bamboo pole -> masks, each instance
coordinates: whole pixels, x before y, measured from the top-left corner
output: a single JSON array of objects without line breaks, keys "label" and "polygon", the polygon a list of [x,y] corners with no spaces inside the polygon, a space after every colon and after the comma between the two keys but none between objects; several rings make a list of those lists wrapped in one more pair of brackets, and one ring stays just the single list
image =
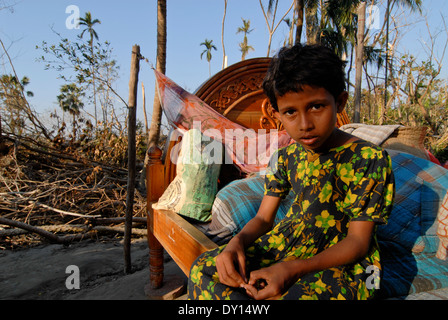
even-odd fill
[{"label": "bamboo pole", "polygon": [[131,273],[131,254],[130,250],[132,229],[132,221],[134,196],[136,169],[136,118],[138,77],[140,65],[140,47],[137,45],[133,45],[132,53],[129,88],[129,99],[128,108],[129,112],[128,121],[128,178],[126,204],[126,206],[124,240],[124,255],[125,263],[124,272],[127,274]]}]

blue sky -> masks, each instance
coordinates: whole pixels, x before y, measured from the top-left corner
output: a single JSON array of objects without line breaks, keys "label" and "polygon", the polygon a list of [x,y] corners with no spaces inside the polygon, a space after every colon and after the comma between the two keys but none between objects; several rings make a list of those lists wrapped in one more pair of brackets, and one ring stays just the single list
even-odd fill
[{"label": "blue sky", "polygon": [[[56,97],[63,82],[57,78],[57,72],[44,70],[44,64],[35,61],[43,53],[35,47],[45,41],[50,44],[57,44],[60,39],[51,31],[51,27],[64,36],[74,40],[81,30],[67,29],[66,22],[69,15],[66,11],[67,6],[72,5],[79,7],[82,17],[87,10],[103,23],[95,27],[101,42],[110,41],[114,50],[114,54],[120,68],[120,79],[116,84],[116,89],[124,99],[128,100],[128,87],[131,51],[133,44],[140,45],[142,54],[154,64],[156,54],[157,0],[110,1],[100,0],[6,0],[7,3],[16,3],[12,10],[0,10],[0,37],[7,47],[19,77],[28,76],[31,82],[28,88],[36,95],[29,100],[34,109],[44,115],[57,108]],[[224,4],[224,0],[168,0],[167,14],[168,18],[167,75],[186,89],[192,92],[209,77],[208,61],[199,59],[203,48],[199,44],[206,39],[212,39],[218,50],[213,52],[212,73],[220,71],[222,63],[221,28]],[[225,27],[225,46],[228,57],[229,65],[240,61],[241,57],[238,44],[242,40],[243,34],[236,34],[237,28],[242,25],[241,18],[251,21],[252,33],[248,35],[249,43],[256,49],[247,58],[267,56],[268,32],[258,0],[229,0]],[[426,56],[422,43],[429,40],[425,22],[415,15],[407,15],[405,24],[420,20],[418,24],[407,27],[409,31],[400,42],[400,53],[411,52],[422,59]],[[442,28],[441,15],[448,17],[448,2],[444,0],[424,0],[424,13],[428,15],[430,27],[434,34]],[[154,91],[154,76],[148,63],[142,63],[140,77],[146,88],[149,114],[151,110]],[[287,34],[286,24],[282,23],[276,32],[272,44],[273,51],[281,47]],[[278,17],[289,8],[291,1],[281,0]],[[4,57],[0,62],[0,73],[11,73]],[[441,45],[446,40],[446,34],[441,33],[438,40]],[[138,119],[143,120],[140,104]]]}]

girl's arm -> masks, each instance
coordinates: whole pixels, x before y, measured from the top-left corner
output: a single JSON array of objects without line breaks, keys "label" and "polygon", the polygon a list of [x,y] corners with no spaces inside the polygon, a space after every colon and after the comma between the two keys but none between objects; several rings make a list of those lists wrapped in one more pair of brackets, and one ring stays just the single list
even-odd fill
[{"label": "girl's arm", "polygon": [[[277,263],[270,267],[251,272],[249,284],[244,285],[249,295],[256,299],[260,299],[278,298],[304,274],[315,272],[352,263],[365,256],[368,252],[375,222],[366,221],[352,221],[350,224],[347,237],[333,246],[308,259],[300,259],[284,262]],[[263,279],[263,286],[257,288],[255,284]]]},{"label": "girl's arm", "polygon": [[247,223],[244,227],[227,245],[221,254],[217,256],[216,261],[217,270],[220,282],[229,286],[235,287],[239,287],[247,283],[246,268],[246,260],[244,250],[258,238],[272,229],[276,214],[281,201],[281,198],[269,196],[264,196],[256,216]]},{"label": "girl's arm", "polygon": [[258,238],[268,232],[272,229],[277,211],[281,202],[281,198],[277,197],[269,196],[265,195],[262,200],[260,207],[255,217],[248,222],[243,228],[235,237],[240,240],[245,248],[252,244]]}]

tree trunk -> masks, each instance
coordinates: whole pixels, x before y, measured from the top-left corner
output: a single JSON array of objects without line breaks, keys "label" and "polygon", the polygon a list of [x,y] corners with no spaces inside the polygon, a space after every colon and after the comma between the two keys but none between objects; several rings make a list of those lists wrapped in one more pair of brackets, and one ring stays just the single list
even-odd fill
[{"label": "tree trunk", "polygon": [[307,44],[319,44],[320,42],[320,32],[318,14],[318,7],[317,2],[311,5],[307,5],[305,9],[306,25]]},{"label": "tree trunk", "polygon": [[227,6],[228,0],[224,0],[224,11],[222,23],[222,28],[221,39],[223,51],[223,58],[222,69],[226,68],[226,56],[224,38],[224,29],[226,14],[227,10]]},{"label": "tree trunk", "polygon": [[98,126],[97,109],[96,90],[96,79],[95,74],[96,76],[95,63],[95,57],[93,47],[93,37],[90,44],[92,59],[92,82],[93,88],[94,108],[95,125],[95,129],[96,131]]},{"label": "tree trunk", "polygon": [[296,14],[297,16],[296,25],[296,29],[295,44],[299,44],[301,42],[301,38],[303,29],[304,15],[304,0],[296,0],[295,7]]},{"label": "tree trunk", "polygon": [[354,108],[353,123],[360,123],[361,98],[362,79],[363,69],[364,43],[365,21],[366,4],[363,0],[358,7],[358,24],[357,41],[355,63],[356,68],[354,102]]},{"label": "tree trunk", "polygon": [[[166,0],[157,0],[158,8],[158,13],[157,17],[158,21],[157,30],[157,56],[156,67],[157,71],[165,74],[166,70],[166,50],[167,32],[166,9]],[[162,110],[161,105],[157,91],[158,91],[156,83],[154,98],[153,112],[152,117],[148,140],[148,149],[152,147],[157,145],[159,140],[161,123],[162,114]],[[147,163],[147,159],[145,159],[145,164]]]},{"label": "tree trunk", "polygon": [[146,106],[146,96],[144,83],[142,81],[142,105],[144,117],[145,125],[145,132],[147,139],[149,135],[149,130],[147,117]]},{"label": "tree trunk", "polygon": [[130,247],[132,228],[133,205],[134,199],[134,194],[136,171],[136,116],[137,100],[138,78],[140,63],[140,47],[136,44],[132,50],[132,55],[130,76],[129,89],[129,99],[128,108],[129,112],[128,121],[128,176],[127,189],[126,206],[124,244],[125,272],[127,274],[131,273],[131,264]]}]

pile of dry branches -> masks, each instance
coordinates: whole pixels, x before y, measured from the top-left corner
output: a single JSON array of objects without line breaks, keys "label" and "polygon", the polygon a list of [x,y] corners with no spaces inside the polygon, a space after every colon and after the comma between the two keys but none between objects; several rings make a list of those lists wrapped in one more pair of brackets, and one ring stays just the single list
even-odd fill
[{"label": "pile of dry branches", "polygon": [[[4,137],[0,147],[0,249],[11,248],[39,243],[43,240],[60,243],[68,243],[75,240],[91,237],[98,237],[106,232],[115,236],[122,234],[126,205],[127,170],[91,160],[79,153],[62,150],[54,146],[43,145],[29,138]],[[134,228],[134,233],[142,235],[146,234],[145,223],[145,197],[137,188],[135,194],[134,219],[136,226],[143,225],[142,229]]]}]

